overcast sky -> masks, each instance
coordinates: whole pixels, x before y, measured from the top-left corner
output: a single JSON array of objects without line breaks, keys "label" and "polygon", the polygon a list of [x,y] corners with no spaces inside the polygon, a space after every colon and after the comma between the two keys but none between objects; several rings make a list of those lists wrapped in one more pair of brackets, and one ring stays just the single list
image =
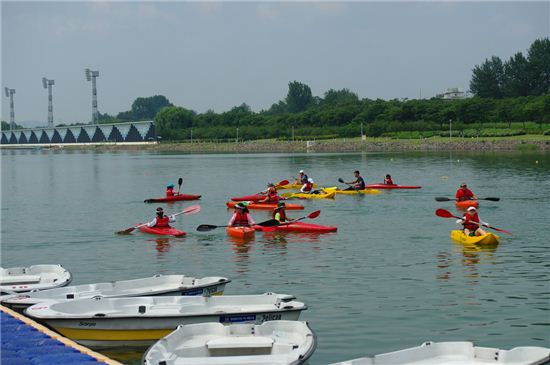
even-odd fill
[{"label": "overcast sky", "polygon": [[[163,94],[174,104],[200,112],[212,109],[220,113],[244,102],[255,111],[266,109],[286,96],[289,81],[297,80],[310,86],[314,95],[321,96],[329,89],[349,88],[363,98],[408,98],[431,97],[449,87],[468,88],[472,68],[492,55],[507,59],[517,51],[524,53],[535,39],[550,36],[550,2],[214,2],[2,2],[2,89],[6,86],[15,89],[15,121],[26,126],[45,125],[47,118],[47,92],[42,86],[41,77],[54,78],[54,123],[87,122],[91,120],[91,83],[86,81],[83,69],[99,70],[98,87],[99,112],[113,114],[130,109],[135,97]],[[2,93],[2,120],[9,121],[9,99]]]}]

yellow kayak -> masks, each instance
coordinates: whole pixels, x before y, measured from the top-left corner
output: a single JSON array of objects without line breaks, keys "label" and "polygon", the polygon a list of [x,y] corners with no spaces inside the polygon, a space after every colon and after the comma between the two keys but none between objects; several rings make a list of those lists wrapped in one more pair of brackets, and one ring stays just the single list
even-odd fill
[{"label": "yellow kayak", "polygon": [[295,198],[302,199],[334,199],[336,192],[334,191],[320,194],[293,193],[285,193],[281,194],[281,196],[289,199]]},{"label": "yellow kayak", "polygon": [[[278,190],[287,189],[299,189],[304,185],[302,184],[297,184],[293,183],[291,184],[276,186],[277,191]],[[317,188],[318,186],[315,182],[313,185],[313,188]]]},{"label": "yellow kayak", "polygon": [[328,193],[333,191],[337,194],[353,195],[372,194],[380,194],[381,190],[377,189],[373,189],[355,190],[340,190],[336,187],[329,187],[327,188],[322,188],[322,190]]},{"label": "yellow kayak", "polygon": [[462,230],[452,230],[450,235],[451,239],[455,241],[463,244],[484,245],[494,245],[499,243],[500,237],[497,235],[489,232],[484,235],[480,236],[466,236]]}]

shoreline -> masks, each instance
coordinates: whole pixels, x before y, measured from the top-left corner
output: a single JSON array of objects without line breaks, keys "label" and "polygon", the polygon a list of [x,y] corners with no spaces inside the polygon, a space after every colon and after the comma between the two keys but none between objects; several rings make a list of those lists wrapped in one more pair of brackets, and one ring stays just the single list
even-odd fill
[{"label": "shoreline", "polygon": [[[550,136],[521,136],[524,138],[514,137],[488,138],[454,138],[450,141],[446,138],[410,139],[368,138],[363,140],[359,138],[349,138],[309,141],[287,141],[265,140],[217,143],[213,142],[165,142],[156,144],[138,145],[131,145],[112,143],[99,144],[87,146],[55,145],[47,145],[40,148],[55,148],[72,150],[123,151],[134,151],[199,153],[323,153],[346,152],[416,152],[473,151],[550,152]],[[3,148],[7,149],[10,147],[4,144]]]}]

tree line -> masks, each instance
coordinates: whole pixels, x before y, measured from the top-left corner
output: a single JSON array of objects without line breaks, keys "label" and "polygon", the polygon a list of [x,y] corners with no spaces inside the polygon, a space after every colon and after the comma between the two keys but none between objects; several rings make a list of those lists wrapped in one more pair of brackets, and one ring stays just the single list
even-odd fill
[{"label": "tree line", "polygon": [[[419,132],[422,137],[444,132],[448,134],[449,122],[456,131],[480,128],[498,123],[500,128],[511,128],[513,124],[521,123],[526,130],[526,123],[542,125],[550,122],[550,39],[544,38],[533,42],[524,57],[520,51],[505,62],[494,56],[473,68],[470,86],[473,97],[459,100],[429,99],[397,99],[389,100],[361,98],[354,92],[346,88],[338,90],[331,89],[325,92],[322,97],[313,95],[310,86],[298,81],[289,82],[286,97],[273,104],[268,109],[255,112],[245,103],[221,113],[215,113],[212,109],[202,114],[181,106],[175,106],[163,95],[137,98],[132,104],[130,110],[119,113],[115,116],[99,113],[99,123],[112,123],[145,120],[155,120],[157,134],[165,140],[179,140],[200,139],[219,140],[239,138],[244,139],[278,138],[285,139],[302,139],[358,136],[362,133],[371,136],[394,135],[399,132]],[[511,131],[500,131],[505,134]]]}]

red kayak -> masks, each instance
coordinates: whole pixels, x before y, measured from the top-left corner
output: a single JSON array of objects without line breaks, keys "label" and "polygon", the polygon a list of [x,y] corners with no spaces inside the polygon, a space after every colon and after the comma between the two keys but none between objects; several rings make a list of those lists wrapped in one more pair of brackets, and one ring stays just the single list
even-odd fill
[{"label": "red kayak", "polygon": [[170,236],[181,237],[187,234],[186,233],[186,232],[178,230],[172,227],[154,227],[142,226],[138,228],[141,232],[158,235]]},{"label": "red kayak", "polygon": [[168,202],[179,201],[197,200],[201,198],[201,195],[185,194],[180,194],[178,195],[165,197],[163,198],[153,198],[144,200],[145,203]]},{"label": "red kayak", "polygon": [[[248,206],[249,209],[253,209],[272,210],[276,208],[277,207],[277,203],[249,203]],[[303,210],[304,206],[296,204],[287,203],[285,207],[286,210]],[[226,204],[228,208],[234,208],[234,206],[239,203],[238,202],[232,201],[231,202],[227,202]]]},{"label": "red kayak", "polygon": [[253,238],[255,233],[255,229],[251,227],[246,227],[240,226],[242,227],[227,227],[226,230],[227,234],[231,237],[242,239],[248,239]]},{"label": "red kayak", "polygon": [[289,224],[283,224],[276,226],[269,227],[257,226],[259,225],[254,226],[254,230],[265,232],[271,232],[275,231],[286,232],[312,233],[323,233],[336,232],[338,227],[331,226],[327,226],[309,223],[299,222],[294,222]]},{"label": "red kayak", "polygon": [[231,200],[234,201],[238,202],[243,201],[257,201],[262,200],[266,198],[266,195],[256,194],[252,195],[250,195],[239,197],[232,197]]},{"label": "red kayak", "polygon": [[410,186],[406,185],[388,184],[366,184],[365,187],[367,189],[419,189],[422,187],[420,186]]},{"label": "red kayak", "polygon": [[456,201],[456,203],[455,203],[457,208],[466,209],[472,206],[478,209],[479,205],[478,201],[474,200],[466,200],[464,201]]}]

